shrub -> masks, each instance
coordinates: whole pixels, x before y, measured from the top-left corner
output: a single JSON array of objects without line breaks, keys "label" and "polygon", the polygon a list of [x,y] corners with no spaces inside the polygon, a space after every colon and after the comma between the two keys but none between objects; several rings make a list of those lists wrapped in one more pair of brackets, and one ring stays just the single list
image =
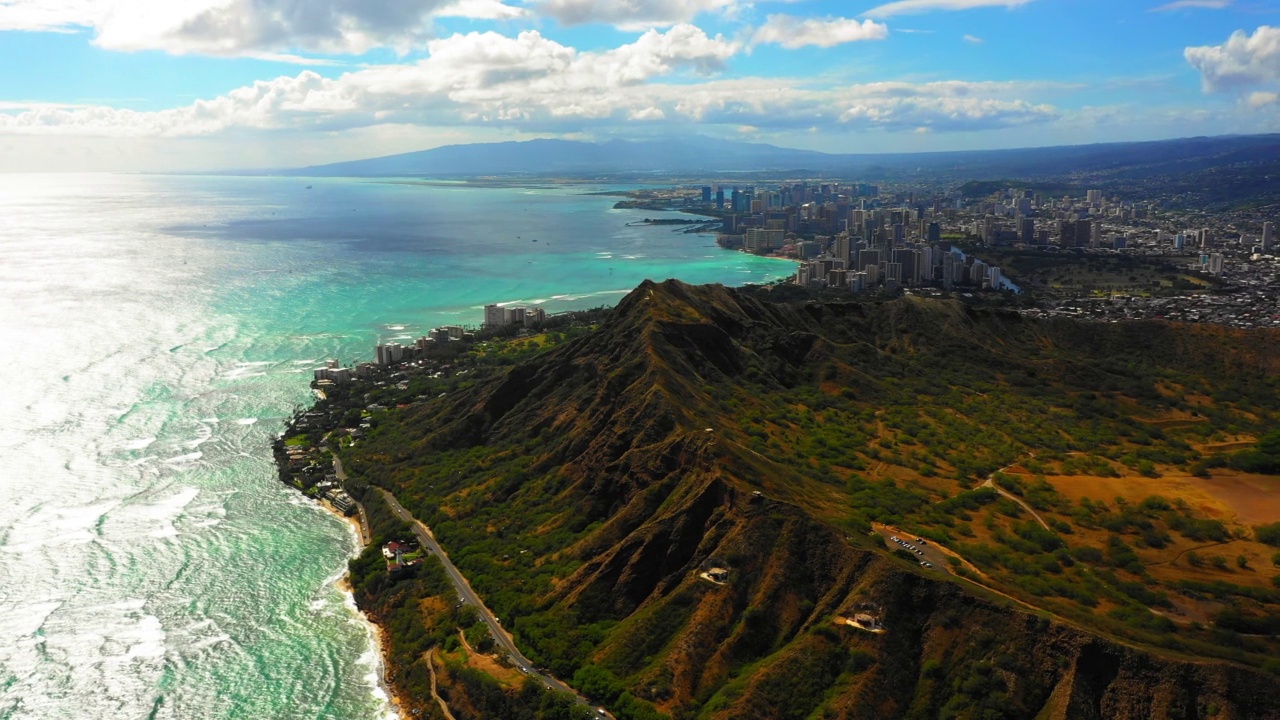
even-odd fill
[{"label": "shrub", "polygon": [[1254,527],[1255,539],[1259,542],[1274,546],[1280,546],[1280,522],[1257,526]]}]

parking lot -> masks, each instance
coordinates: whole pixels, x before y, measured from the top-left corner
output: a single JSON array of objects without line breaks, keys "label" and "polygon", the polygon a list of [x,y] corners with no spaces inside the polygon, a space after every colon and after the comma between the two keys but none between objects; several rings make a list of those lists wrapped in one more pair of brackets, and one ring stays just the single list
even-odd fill
[{"label": "parking lot", "polygon": [[913,534],[905,533],[895,528],[876,525],[874,530],[884,538],[887,548],[891,551],[900,549],[910,553],[915,556],[917,564],[928,562],[928,566],[921,565],[922,569],[932,572],[950,573],[951,569],[945,554],[931,542]]}]

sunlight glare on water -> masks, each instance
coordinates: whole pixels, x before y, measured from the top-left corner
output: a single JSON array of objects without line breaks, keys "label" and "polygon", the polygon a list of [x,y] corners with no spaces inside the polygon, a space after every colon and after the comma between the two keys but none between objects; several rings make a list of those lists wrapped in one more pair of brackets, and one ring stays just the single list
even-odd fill
[{"label": "sunlight glare on water", "polygon": [[370,630],[335,584],[356,545],[351,529],[274,480],[269,444],[287,416],[310,398],[310,369],[325,358],[367,359],[378,337],[413,337],[438,323],[478,323],[484,302],[536,301],[551,311],[613,303],[645,277],[740,284],[786,275],[790,265],[707,248],[710,238],[625,224],[655,212],[612,211],[610,198],[582,196],[579,189],[522,190],[437,188],[344,180],[38,175],[0,177],[0,359],[7,381],[0,395],[0,477],[6,502],[0,505],[0,718],[378,718],[390,712],[376,682],[380,668]]}]

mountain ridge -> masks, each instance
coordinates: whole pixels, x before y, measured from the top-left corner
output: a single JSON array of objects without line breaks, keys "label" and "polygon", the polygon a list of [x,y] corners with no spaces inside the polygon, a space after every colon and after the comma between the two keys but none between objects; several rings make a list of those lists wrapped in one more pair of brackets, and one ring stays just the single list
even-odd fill
[{"label": "mountain ridge", "polygon": [[873,175],[880,173],[903,175],[930,171],[996,177],[1006,174],[1031,177],[1060,176],[1078,172],[1126,172],[1131,176],[1183,173],[1226,164],[1280,161],[1280,134],[1181,138],[1165,140],[1008,149],[938,152],[837,154],[699,137],[658,140],[612,140],[600,143],[553,139],[450,145],[427,150],[279,171],[284,175],[307,176],[396,177],[466,177],[520,175],[542,177],[574,175],[799,171]]},{"label": "mountain ridge", "polygon": [[[1280,366],[1275,333],[1244,333],[1155,322],[1096,326],[1063,321],[1029,321],[1012,312],[976,310],[955,301],[818,302],[790,291],[739,290],[644,282],[595,329],[512,366],[376,417],[375,429],[343,463],[360,468],[362,480],[393,490],[448,546],[466,549],[457,560],[533,657],[624,717],[736,718],[831,717],[996,717],[1111,718],[1170,717],[1268,718],[1280,716],[1280,694],[1268,676],[1237,662],[1257,663],[1266,641],[1246,641],[1237,661],[1187,660],[1203,643],[1194,627],[1173,632],[1116,588],[1154,578],[1132,561],[1071,554],[1094,527],[1032,484],[1023,489],[1055,523],[1071,521],[1062,534],[1041,535],[999,510],[993,495],[968,484],[1019,457],[1058,443],[1044,428],[1060,426],[1070,433],[1121,432],[1135,420],[1109,417],[1100,397],[1072,397],[1078,389],[1109,388],[1119,410],[1130,396],[1155,407],[1162,383],[1193,383],[1193,372],[1209,372],[1225,391],[1252,387],[1260,399],[1248,409],[1264,425],[1280,407],[1274,385],[1253,385]],[[929,574],[876,546],[868,532],[871,519],[914,527],[973,556],[986,576],[963,581]],[[985,433],[1013,432],[1007,441],[964,430],[959,441],[938,437],[929,475],[901,429],[912,428],[907,397],[939,418],[948,412],[980,418]],[[964,516],[984,514],[1000,543],[1027,556],[992,562],[959,530],[988,532]],[[1101,612],[1054,595],[1067,572],[1083,588],[1103,576]],[[979,579],[1048,609],[1058,621],[991,601]],[[888,633],[874,636],[835,621],[862,611],[876,613]],[[1275,605],[1274,593],[1254,590],[1232,603],[1249,613]],[[1043,563],[1046,570],[1023,571],[1051,589],[1017,585],[1014,561]],[[945,386],[985,395],[1008,392],[997,401],[946,399]],[[1208,421],[1247,422],[1226,399]],[[726,568],[728,579],[718,586],[696,576],[709,566]],[[1106,550],[1138,543],[1136,531],[1121,530]],[[1157,529],[1180,518],[1156,514],[1137,518]],[[914,471],[882,475],[871,462]],[[1052,426],[1031,425],[1045,415],[1059,415]],[[1137,440],[1177,447],[1149,433]],[[362,607],[378,605],[357,588]]]}]

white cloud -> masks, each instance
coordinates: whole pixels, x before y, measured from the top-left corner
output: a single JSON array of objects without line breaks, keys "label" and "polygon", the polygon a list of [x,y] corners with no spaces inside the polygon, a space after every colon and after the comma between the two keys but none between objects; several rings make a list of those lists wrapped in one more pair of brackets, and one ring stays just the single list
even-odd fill
[{"label": "white cloud", "polygon": [[653,27],[663,27],[690,22],[700,13],[716,11],[730,12],[735,8],[736,0],[535,0],[535,6],[539,13],[554,18],[563,25],[574,25],[594,23],[610,24],[626,30],[641,30]]},{"label": "white cloud", "polygon": [[1241,90],[1260,86],[1267,87],[1280,86],[1280,28],[1262,25],[1252,35],[1237,29],[1223,45],[1188,47],[1184,50],[1185,59],[1201,73],[1203,89],[1210,92]]},{"label": "white cloud", "polygon": [[1182,9],[1224,9],[1231,5],[1233,0],[1174,0],[1174,1],[1151,9],[1150,12],[1164,12]]},{"label": "white cloud", "polygon": [[970,34],[966,34],[962,37],[964,41],[972,44],[981,44],[985,42],[984,39]]},{"label": "white cloud", "polygon": [[97,47],[121,51],[160,50],[173,54],[197,54],[252,57],[289,62],[312,62],[289,51],[335,54],[360,54],[375,48],[390,47],[402,52],[422,45],[433,36],[433,21],[444,16],[491,20],[507,20],[530,16],[529,10],[493,0],[241,0],[0,0],[0,30],[72,31],[78,28],[93,28]]},{"label": "white cloud", "polygon": [[91,0],[0,0],[0,30],[69,32],[78,27],[91,26],[102,13],[102,3]]},{"label": "white cloud", "polygon": [[897,15],[917,14],[939,10],[953,11],[989,7],[999,7],[1012,8],[1024,5],[1035,0],[898,0],[875,7],[863,13],[866,17],[881,18]]},{"label": "white cloud", "polygon": [[1280,93],[1276,92],[1268,92],[1258,91],[1250,94],[1246,102],[1251,108],[1256,109],[1269,105],[1280,103]]},{"label": "white cloud", "polygon": [[764,25],[757,29],[752,42],[759,44],[777,44],[790,50],[806,46],[831,47],[839,44],[867,40],[880,40],[887,37],[888,29],[886,25],[869,20],[860,21],[844,18],[804,18],[781,14],[769,15]]},{"label": "white cloud", "polygon": [[871,83],[852,88],[852,98],[839,121],[902,131],[968,131],[1042,123],[1059,118],[1061,114],[1055,107],[1045,104],[1036,104],[1008,96],[1016,92],[1030,89],[1025,83],[975,83],[955,81],[944,81],[916,85],[899,82]]},{"label": "white cloud", "polygon": [[510,38],[493,32],[460,34],[427,43],[430,56],[413,64],[376,66],[329,79],[311,71],[261,82],[192,105],[152,113],[104,107],[23,106],[0,112],[0,133],[81,136],[205,136],[232,131],[287,129],[337,131],[393,125],[439,128],[461,127],[563,134],[636,122],[804,130],[811,128],[964,131],[1018,126],[1050,121],[1060,116],[1056,108],[1024,99],[1047,88],[1043,84],[950,82],[915,84],[901,82],[835,86],[820,80],[796,78],[716,78],[728,59],[741,49],[740,44],[689,25],[678,25],[665,32],[649,30],[632,43],[607,51],[585,53],[528,30]]}]

